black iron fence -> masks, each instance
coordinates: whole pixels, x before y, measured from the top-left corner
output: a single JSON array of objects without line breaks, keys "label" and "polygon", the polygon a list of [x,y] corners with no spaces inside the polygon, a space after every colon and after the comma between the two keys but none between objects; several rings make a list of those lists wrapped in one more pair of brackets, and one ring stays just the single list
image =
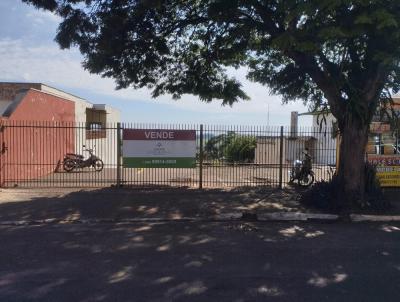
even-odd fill
[{"label": "black iron fence", "polygon": [[[114,123],[91,125],[86,123],[2,121],[0,131],[0,183],[2,187],[90,187],[115,186],[137,186],[141,187],[157,185],[199,187],[286,186],[289,180],[289,171],[296,159],[302,160],[304,156],[302,152],[307,149],[312,158],[313,170],[317,181],[330,178],[335,169],[337,148],[335,133],[332,129],[325,127],[298,127],[236,126],[208,125],[175,125]],[[180,166],[178,161],[170,156],[163,161],[164,148],[154,133],[153,143],[161,145],[154,147],[157,152],[156,160],[143,161],[143,165],[137,164],[136,158],[130,166],[125,154],[129,143],[123,139],[128,128],[139,134],[141,130],[145,134],[164,130],[168,132],[179,131],[195,133],[190,143],[171,144],[175,151],[184,154],[190,151],[193,164]],[[142,148],[139,141],[134,141],[132,154]],[[74,157],[74,165],[64,159]],[[185,158],[185,162],[191,162],[191,158]]]}]

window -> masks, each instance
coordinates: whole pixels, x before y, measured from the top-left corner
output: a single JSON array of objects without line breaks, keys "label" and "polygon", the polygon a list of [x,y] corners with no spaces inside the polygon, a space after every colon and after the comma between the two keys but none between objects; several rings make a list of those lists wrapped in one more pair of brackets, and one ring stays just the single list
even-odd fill
[{"label": "window", "polygon": [[104,110],[98,110],[90,108],[86,108],[86,139],[91,139],[106,138],[106,111]]},{"label": "window", "polygon": [[88,126],[88,130],[97,131],[99,131],[103,129],[103,127],[101,123],[95,122],[91,122],[93,123],[89,123]]}]

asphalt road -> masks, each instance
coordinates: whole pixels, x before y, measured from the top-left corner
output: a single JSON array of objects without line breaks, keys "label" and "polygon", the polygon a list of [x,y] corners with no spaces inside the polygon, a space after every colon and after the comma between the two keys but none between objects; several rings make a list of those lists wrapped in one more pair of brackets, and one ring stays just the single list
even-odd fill
[{"label": "asphalt road", "polygon": [[183,301],[400,301],[400,224],[351,224],[339,223],[331,224],[269,223],[175,223],[152,224],[77,224],[22,226],[0,226],[0,301]]}]

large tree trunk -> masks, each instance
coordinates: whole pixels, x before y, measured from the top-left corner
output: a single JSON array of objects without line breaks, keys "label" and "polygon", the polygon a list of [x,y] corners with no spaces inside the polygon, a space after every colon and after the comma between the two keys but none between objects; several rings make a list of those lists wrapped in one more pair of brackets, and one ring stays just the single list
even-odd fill
[{"label": "large tree trunk", "polygon": [[368,123],[364,123],[360,121],[355,122],[351,120],[347,120],[342,123],[340,148],[338,177],[342,190],[341,199],[344,199],[340,201],[346,203],[349,207],[349,203],[358,202],[363,202],[365,191],[365,151],[368,139]]}]

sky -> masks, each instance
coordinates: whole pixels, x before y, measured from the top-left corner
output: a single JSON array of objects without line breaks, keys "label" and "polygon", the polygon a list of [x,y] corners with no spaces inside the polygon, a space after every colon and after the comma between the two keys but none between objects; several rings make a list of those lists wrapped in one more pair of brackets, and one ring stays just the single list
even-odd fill
[{"label": "sky", "polygon": [[[306,112],[307,108],[300,101],[282,105],[281,96],[271,96],[267,87],[247,81],[245,69],[233,70],[229,73],[242,81],[244,91],[250,96],[251,100],[237,103],[232,106],[221,106],[221,101],[216,100],[211,103],[203,103],[195,96],[185,95],[179,100],[173,100],[171,96],[166,95],[153,99],[149,90],[128,88],[123,90],[116,90],[114,80],[87,72],[81,65],[83,58],[77,49],[61,50],[54,39],[60,19],[56,16],[46,11],[36,9],[18,0],[0,0],[0,81],[16,82],[40,82],[86,99],[93,103],[107,104],[121,110],[121,122],[158,123],[210,124],[227,125],[289,125],[291,111]],[[305,126],[311,126],[311,116],[300,116],[298,125]]]}]

